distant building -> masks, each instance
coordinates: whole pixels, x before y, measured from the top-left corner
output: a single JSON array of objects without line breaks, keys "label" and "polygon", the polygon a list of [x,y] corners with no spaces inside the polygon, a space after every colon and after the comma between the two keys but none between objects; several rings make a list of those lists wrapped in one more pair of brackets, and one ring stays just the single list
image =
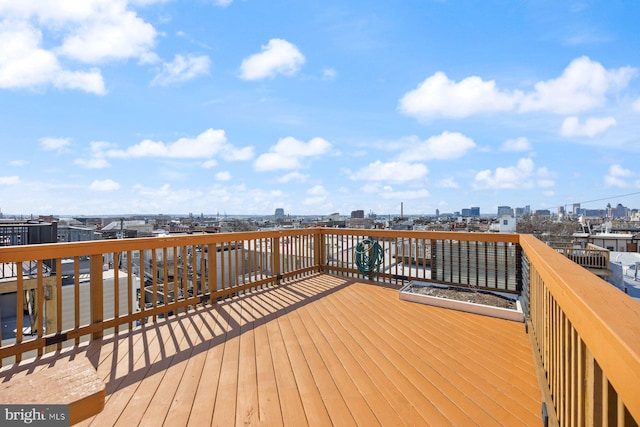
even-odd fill
[{"label": "distant building", "polygon": [[277,208],[275,209],[275,213],[274,215],[276,220],[283,219],[285,215],[284,213],[284,209],[282,208]]},{"label": "distant building", "polygon": [[471,207],[470,210],[470,216],[474,218],[479,218],[480,216],[480,207]]},{"label": "distant building", "polygon": [[509,206],[498,206],[497,217],[499,218],[505,216],[510,216],[508,217],[514,216],[514,210]]},{"label": "distant building", "polygon": [[580,203],[574,203],[572,207],[572,214],[577,216],[578,215],[581,213],[580,210]]},{"label": "distant building", "polygon": [[348,227],[353,228],[367,229],[371,229],[374,228],[375,222],[375,220],[371,218],[355,218],[353,217],[348,220]]},{"label": "distant building", "polygon": [[629,209],[622,205],[623,204],[619,204],[614,208],[609,208],[609,216],[610,218],[621,219],[627,218]]},{"label": "distant building", "polygon": [[354,219],[361,219],[365,218],[364,211],[365,210],[355,210],[351,212],[351,218]]},{"label": "distant building", "polygon": [[538,216],[551,217],[551,213],[550,210],[546,209],[539,209],[541,210],[536,210],[534,213],[535,216]]},{"label": "distant building", "polygon": [[604,218],[607,214],[606,210],[600,209],[585,209],[583,213],[585,217],[592,218]]},{"label": "distant building", "polygon": [[463,208],[461,212],[461,216],[465,218],[471,217],[471,209],[467,208]]},{"label": "distant building", "polygon": [[496,222],[491,224],[488,231],[503,233],[516,233],[516,218],[512,216],[503,216],[498,218]]},{"label": "distant building", "polygon": [[47,243],[57,243],[57,222],[28,221],[10,220],[4,220],[0,222],[0,246],[21,245]]},{"label": "distant building", "polygon": [[57,231],[57,242],[70,242],[89,241],[97,239],[96,229],[97,228],[93,227],[65,226],[59,225]]},{"label": "distant building", "polygon": [[118,221],[114,221],[102,228],[101,232],[103,239],[141,237],[146,236],[148,237],[153,235],[153,225],[143,220],[120,220]]}]

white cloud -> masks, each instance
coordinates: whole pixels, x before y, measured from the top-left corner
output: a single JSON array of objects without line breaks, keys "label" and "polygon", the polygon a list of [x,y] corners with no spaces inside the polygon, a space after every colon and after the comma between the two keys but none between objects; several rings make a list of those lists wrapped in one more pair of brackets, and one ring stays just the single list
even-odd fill
[{"label": "white cloud", "polygon": [[309,196],[305,198],[303,203],[306,205],[316,205],[324,203],[331,194],[321,185],[316,185],[308,190],[306,193]]},{"label": "white cloud", "polygon": [[523,112],[534,111],[545,111],[560,114],[573,114],[605,105],[609,93],[617,91],[627,86],[629,82],[636,74],[637,70],[629,66],[616,69],[607,70],[601,64],[583,56],[572,61],[558,78],[536,83],[535,91],[524,96],[518,109]]},{"label": "white cloud", "polygon": [[200,75],[204,75],[209,73],[210,61],[209,57],[205,55],[201,56],[197,56],[187,55],[189,56],[176,55],[173,62],[163,64],[162,69],[155,77],[152,82],[153,85],[167,86],[171,84],[184,82],[192,79]]},{"label": "white cloud", "polygon": [[215,176],[216,181],[230,181],[231,179],[231,175],[228,171],[224,171],[222,172],[218,172]]},{"label": "white cloud", "polygon": [[19,184],[20,180],[19,176],[0,176],[0,185],[12,185]]},{"label": "white cloud", "polygon": [[208,129],[195,138],[181,138],[172,143],[166,143],[159,141],[145,140],[124,150],[109,150],[105,153],[108,157],[123,158],[159,157],[179,159],[182,158],[207,158],[212,157],[219,152],[228,148],[227,139],[223,130]]},{"label": "white cloud", "polygon": [[396,190],[392,185],[382,185],[377,182],[373,183],[368,183],[361,187],[361,191],[370,194],[374,194],[379,198],[387,200],[405,200],[426,198],[430,196],[430,192],[426,189],[422,189]]},{"label": "white cloud", "polygon": [[531,150],[531,145],[529,141],[526,137],[518,137],[520,138],[506,140],[501,147],[502,152],[503,151],[515,152],[526,151]]},{"label": "white cloud", "polygon": [[428,174],[428,169],[423,163],[393,162],[384,163],[380,161],[376,161],[351,174],[351,179],[369,181],[394,182],[405,182],[419,180]]},{"label": "white cloud", "polygon": [[170,195],[171,188],[169,184],[164,184],[159,188],[152,188],[143,186],[143,185],[138,184],[133,187],[134,193],[144,196],[151,197],[162,197]]},{"label": "white cloud", "polygon": [[66,148],[71,145],[71,139],[69,138],[44,137],[40,139],[40,145],[43,150],[48,151],[57,151],[61,152]]},{"label": "white cloud", "polygon": [[74,160],[74,164],[87,169],[99,169],[106,168],[111,166],[107,159],[105,157],[105,152],[114,145],[107,142],[101,141],[92,141],[90,144],[91,157],[87,159],[81,158]]},{"label": "white cloud", "polygon": [[497,112],[527,112],[540,111],[558,114],[573,114],[604,106],[609,95],[627,87],[631,79],[637,75],[637,69],[629,66],[616,69],[606,69],[601,64],[586,57],[581,57],[572,61],[558,78],[539,82],[534,85],[533,91],[525,92],[518,90],[511,91],[498,88],[494,80],[486,81],[476,76],[468,77],[459,82],[452,81],[442,72],[437,72],[423,81],[417,88],[406,93],[399,102],[399,108],[402,113],[421,119],[428,119],[442,117],[462,118],[477,114],[485,114]]},{"label": "white cloud", "polygon": [[536,170],[532,159],[528,158],[521,158],[516,166],[504,167],[498,167],[495,171],[485,170],[478,172],[472,185],[474,189],[478,190],[491,189],[528,189],[541,187],[546,188],[555,185],[550,172],[545,168],[540,168]]},{"label": "white cloud", "polygon": [[400,111],[407,115],[423,119],[438,117],[449,117],[460,118],[481,113],[490,113],[500,111],[509,111],[513,109],[516,101],[514,94],[502,92],[496,87],[495,81],[483,81],[480,77],[474,76],[466,78],[458,83],[449,79],[443,72],[438,72],[423,81],[417,88],[405,94],[400,101]]},{"label": "white cloud", "polygon": [[327,141],[322,138],[314,138],[306,143],[291,137],[286,137],[279,140],[278,143],[270,148],[269,152],[261,154],[256,160],[254,164],[257,171],[264,171],[284,169],[297,169],[303,167],[303,161],[305,158],[322,156],[330,152],[332,145]]},{"label": "white cloud", "polygon": [[443,178],[437,182],[436,186],[442,188],[447,188],[456,189],[460,188],[459,184],[452,178]]},{"label": "white cloud", "polygon": [[[537,168],[536,175],[536,186],[540,188],[549,188],[555,186],[554,174],[545,167]],[[551,193],[553,192],[548,192]]]},{"label": "white cloud", "polygon": [[337,76],[337,72],[335,69],[329,68],[323,68],[322,72],[322,76],[323,80],[334,80]]},{"label": "white cloud", "polygon": [[278,74],[289,76],[296,74],[305,62],[305,58],[296,46],[285,40],[281,39],[271,39],[268,44],[262,46],[262,52],[253,55],[243,60],[240,69],[240,78],[247,80],[256,80],[275,77]]},{"label": "white cloud", "polygon": [[89,188],[93,191],[107,192],[114,191],[120,189],[120,185],[116,182],[110,179],[99,181],[101,180],[94,180],[91,184]]},{"label": "white cloud", "polygon": [[80,22],[67,33],[61,46],[55,50],[62,56],[87,63],[100,63],[113,60],[119,60],[133,58],[144,58],[153,47],[157,33],[153,26],[138,17],[134,11],[126,9],[126,2],[118,1],[114,2],[103,2]]},{"label": "white cloud", "polygon": [[623,168],[620,164],[611,165],[607,174],[604,178],[605,184],[610,187],[615,187],[624,188],[629,186],[627,179],[633,178],[635,175],[633,171]]},{"label": "white cloud", "polygon": [[222,7],[226,7],[232,4],[233,0],[215,0],[215,4],[218,6]]},{"label": "white cloud", "polygon": [[158,3],[166,3],[172,1],[170,0],[129,0],[129,3],[141,6],[146,6]]},{"label": "white cloud", "polygon": [[640,98],[638,98],[634,103],[633,101],[632,108],[635,112],[639,112],[640,114]]},{"label": "white cloud", "polygon": [[42,32],[32,27],[27,23],[9,23],[5,21],[0,23],[0,88],[39,88],[44,86],[51,85],[59,89],[76,89],[95,94],[102,95],[106,93],[104,81],[100,71],[96,69],[91,69],[87,71],[75,71],[64,69],[60,64],[57,57],[51,52],[41,48],[42,38]]},{"label": "white cloud", "polygon": [[280,183],[296,182],[301,183],[306,182],[309,177],[309,175],[305,175],[300,173],[296,171],[289,173],[281,177],[277,180]]},{"label": "white cloud", "polygon": [[168,143],[147,139],[125,149],[117,149],[113,143],[98,141],[91,142],[91,156],[87,159],[77,159],[73,162],[79,166],[91,169],[110,167],[109,158],[144,158],[197,159],[202,159],[201,167],[208,169],[215,167],[218,163],[214,156],[219,155],[230,161],[245,160],[253,156],[253,147],[238,149],[227,142],[226,136],[223,130],[208,129],[194,138],[181,138],[174,142]]},{"label": "white cloud", "polygon": [[401,159],[409,159],[413,161],[442,160],[456,159],[463,156],[470,150],[477,147],[473,140],[460,133],[444,131],[441,135],[433,136],[422,142],[416,141],[414,137],[409,139],[408,148],[398,156]]},{"label": "white cloud", "polygon": [[429,191],[425,189],[411,190],[395,191],[391,186],[384,186],[382,192],[378,193],[380,197],[384,199],[403,200],[411,200],[425,198],[429,197],[430,195]]},{"label": "white cloud", "polygon": [[236,161],[249,160],[254,157],[254,148],[250,146],[241,148],[229,147],[221,154],[225,159],[231,161]]},{"label": "white cloud", "polygon": [[106,168],[111,166],[109,162],[105,158],[101,157],[92,157],[94,158],[84,159],[79,158],[74,160],[74,164],[75,164],[83,168],[90,169],[101,169]]},{"label": "white cloud", "polygon": [[23,160],[14,160],[9,162],[9,165],[12,166],[16,167],[20,167],[24,166],[28,164],[28,162]]},{"label": "white cloud", "polygon": [[616,125],[616,121],[614,117],[592,118],[587,119],[584,123],[580,123],[579,118],[575,116],[567,117],[563,122],[560,131],[560,135],[567,137],[594,137],[599,134],[606,132],[610,128]]},{"label": "white cloud", "polygon": [[[91,0],[75,1],[71,0],[49,1],[26,0],[22,1],[1,1],[0,7],[0,88],[39,88],[48,84],[60,89],[76,89],[100,95],[106,94],[104,79],[98,67],[85,70],[71,70],[61,64],[61,57],[89,64],[102,64],[106,62],[136,58],[142,63],[158,60],[153,50],[157,33],[155,28],[137,15],[130,5],[139,5],[162,1],[146,0]],[[47,39],[43,43],[43,33],[47,34]]]}]

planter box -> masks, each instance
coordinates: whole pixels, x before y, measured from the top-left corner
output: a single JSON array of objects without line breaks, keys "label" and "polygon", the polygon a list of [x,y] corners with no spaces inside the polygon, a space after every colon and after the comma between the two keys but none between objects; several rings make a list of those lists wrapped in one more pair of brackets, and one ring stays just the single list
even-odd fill
[{"label": "planter box", "polygon": [[[524,316],[520,302],[515,295],[507,294],[496,292],[488,292],[489,293],[514,300],[517,308],[513,309],[504,308],[470,302],[456,300],[442,297],[434,296],[413,292],[410,289],[418,287],[426,287],[450,289],[458,289],[468,291],[468,289],[430,283],[412,281],[400,289],[399,296],[401,300],[413,302],[472,313],[509,320],[520,322],[524,322]],[[477,292],[486,292],[485,290]]]}]

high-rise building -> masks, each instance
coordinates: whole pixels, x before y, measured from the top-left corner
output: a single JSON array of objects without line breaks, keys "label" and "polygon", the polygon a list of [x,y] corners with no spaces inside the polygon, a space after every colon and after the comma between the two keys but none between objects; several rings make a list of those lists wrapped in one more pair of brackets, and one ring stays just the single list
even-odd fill
[{"label": "high-rise building", "polygon": [[508,206],[498,206],[497,216],[499,217],[506,216],[513,216],[514,214],[514,212],[512,208]]},{"label": "high-rise building", "polygon": [[471,207],[470,209],[471,213],[471,217],[475,218],[479,218],[480,216],[480,207]]},{"label": "high-rise building", "polygon": [[276,208],[275,211],[275,218],[276,220],[285,218],[284,217],[284,209],[282,208]]},{"label": "high-rise building", "polygon": [[364,218],[364,210],[355,210],[351,212],[351,218],[353,219],[360,218]]}]

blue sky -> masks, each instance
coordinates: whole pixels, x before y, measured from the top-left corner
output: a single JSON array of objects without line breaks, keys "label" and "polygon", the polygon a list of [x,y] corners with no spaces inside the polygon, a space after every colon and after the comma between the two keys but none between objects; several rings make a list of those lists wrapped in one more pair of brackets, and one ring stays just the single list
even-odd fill
[{"label": "blue sky", "polygon": [[[271,214],[281,206],[288,215],[346,213],[359,209],[385,215],[399,213],[402,202],[405,214],[429,214],[479,206],[482,213],[496,212],[498,205],[555,210],[558,206],[611,197],[610,203],[640,208],[640,31],[640,1],[412,1],[106,0],[0,0],[0,210],[6,214],[104,215],[142,213]],[[592,209],[604,207],[606,200],[582,205]]]}]

